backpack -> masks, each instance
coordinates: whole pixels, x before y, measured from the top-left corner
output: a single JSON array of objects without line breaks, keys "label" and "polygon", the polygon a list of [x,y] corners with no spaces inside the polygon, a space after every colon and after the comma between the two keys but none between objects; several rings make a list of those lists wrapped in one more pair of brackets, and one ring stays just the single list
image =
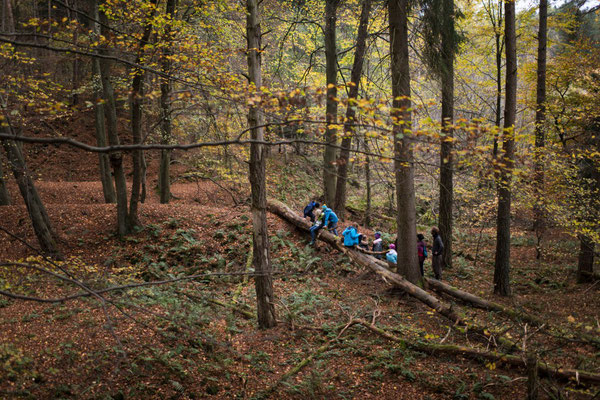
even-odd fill
[{"label": "backpack", "polygon": [[427,251],[427,248],[425,244],[423,247],[423,255],[426,259],[428,255]]}]

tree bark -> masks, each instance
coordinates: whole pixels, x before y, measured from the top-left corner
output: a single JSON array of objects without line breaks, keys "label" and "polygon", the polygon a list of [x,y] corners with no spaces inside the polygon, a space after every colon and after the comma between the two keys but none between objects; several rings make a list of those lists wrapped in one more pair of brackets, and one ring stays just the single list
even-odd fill
[{"label": "tree bark", "polygon": [[410,79],[408,41],[408,22],[409,0],[390,0],[388,4],[389,8],[390,42],[393,107],[392,113],[394,144],[394,165],[396,180],[398,247],[398,256],[397,260],[398,270],[412,283],[419,283],[421,279],[420,269],[417,258],[416,241],[416,216],[414,182],[414,168],[413,161],[411,121]]},{"label": "tree bark", "polygon": [[324,150],[324,166],[323,173],[324,195],[325,203],[333,208],[335,201],[336,177],[335,163],[336,157],[336,148],[332,146],[337,142],[336,136],[337,130],[331,126],[337,123],[337,113],[338,103],[336,99],[337,93],[337,61],[336,38],[336,11],[340,0],[326,0],[325,13],[326,22],[324,35],[325,45],[326,69],[327,96],[326,105],[326,121],[327,125],[325,133],[325,141],[327,144]]},{"label": "tree bark", "polygon": [[[40,250],[45,254],[53,258],[62,259],[62,256],[58,248],[51,225],[50,220],[32,179],[27,170],[27,166],[20,147],[15,141],[9,140],[3,140],[2,143],[12,171],[17,183],[25,204],[37,239],[40,246]],[[10,127],[0,125],[0,132],[9,134]]]},{"label": "tree bark", "polygon": [[535,127],[535,150],[534,193],[535,197],[534,210],[534,230],[538,239],[537,250],[537,258],[541,258],[541,253],[539,246],[544,229],[544,217],[542,201],[543,197],[544,179],[544,159],[542,151],[545,145],[545,119],[546,85],[547,21],[547,12],[548,4],[547,0],[540,0],[539,14],[538,48],[537,71],[537,83],[536,104]]},{"label": "tree bark", "polygon": [[13,9],[12,0],[3,0],[3,15],[2,28],[3,32],[15,32],[15,26]]},{"label": "tree bark", "polygon": [[[100,60],[97,58],[92,58],[92,76],[93,96],[95,116],[95,129],[97,145],[100,147],[106,146],[105,106],[104,108],[101,76],[100,71]],[[98,153],[100,175],[105,203],[116,203],[116,197],[115,189],[113,184],[110,169],[110,161],[108,153]],[[98,38],[100,34],[100,26],[98,22],[92,22],[95,38]],[[95,20],[98,21],[98,15],[95,15]]]},{"label": "tree bark", "polygon": [[526,363],[528,379],[527,382],[527,400],[538,400],[539,396],[539,364],[538,360],[536,356],[533,352],[529,352],[527,355]]},{"label": "tree bark", "polygon": [[[264,145],[257,143],[252,143],[250,149],[249,179],[251,186],[251,209],[253,225],[253,263],[256,275],[255,280],[255,287],[257,299],[257,306],[258,324],[261,329],[270,328],[276,326],[276,319],[270,259],[270,248],[266,218],[267,201],[266,196],[265,157]],[[248,74],[251,85],[257,91],[262,85],[261,60],[261,34],[258,4],[258,0],[247,0],[247,25],[246,29],[247,41],[247,52]],[[251,138],[261,142],[264,138],[264,116],[258,106],[251,106],[248,113],[248,123],[251,130]]]},{"label": "tree bark", "polygon": [[[495,35],[495,51],[496,73],[496,91],[497,89],[496,97],[495,120],[495,125],[499,130],[502,120],[502,108],[501,104],[502,100],[502,50],[504,43],[503,44],[500,28],[503,22],[502,4],[502,0],[498,0],[498,12],[497,19],[491,16]],[[494,161],[498,154],[498,135],[497,131],[494,135],[492,156],[493,155]],[[491,12],[491,1],[490,3],[490,14]]]},{"label": "tree bark", "polygon": [[350,151],[352,144],[352,137],[355,133],[354,126],[356,119],[357,99],[366,48],[367,33],[371,4],[371,0],[364,0],[362,6],[360,19],[357,36],[353,66],[351,72],[351,81],[348,96],[348,103],[346,111],[346,118],[344,124],[344,136],[341,143],[341,149],[338,161],[337,180],[335,198],[335,209],[339,218],[344,219],[346,200],[346,186]]},{"label": "tree bark", "polygon": [[595,243],[587,236],[582,235],[579,237],[580,243],[580,248],[578,258],[577,281],[579,283],[585,283],[589,282],[593,280],[594,270],[594,257]]},{"label": "tree bark", "polygon": [[[171,80],[169,75],[171,71],[171,62],[169,58],[171,54],[170,45],[165,48],[161,63],[162,70],[168,77],[161,77],[161,95],[160,99],[161,121],[161,143],[166,144],[170,142],[172,134],[171,113],[171,101],[170,97],[171,91]],[[170,158],[171,152],[168,150],[161,150],[160,165],[158,181],[160,202],[164,204],[168,203],[171,197],[170,186]],[[167,0],[166,9],[167,18],[171,21],[174,17],[175,5],[175,0]],[[171,23],[166,24],[163,42],[164,41],[171,43],[172,39],[171,34]]]},{"label": "tree bark", "polygon": [[[110,79],[111,67],[111,63],[108,59],[99,58],[101,80],[102,84],[107,133],[109,145],[114,146],[120,144],[117,125],[117,117],[114,90]],[[121,237],[127,233],[127,194],[126,181],[123,164],[123,157],[122,152],[112,152],[109,157],[113,172],[116,190],[117,208],[117,231]],[[97,0],[94,2],[95,11],[95,15],[99,15],[99,20],[101,23],[101,33],[107,37],[111,34],[108,28],[108,19],[103,12],[99,12]],[[105,47],[101,47],[98,51],[102,54],[109,54]]]},{"label": "tree bark", "polygon": [[443,262],[446,268],[452,268],[453,210],[453,156],[452,152],[453,146],[454,102],[454,61],[456,45],[455,40],[455,31],[454,0],[443,0],[442,13],[446,16],[441,41],[441,81],[442,95],[441,114],[442,134],[440,155],[439,224],[440,233],[444,243]]},{"label": "tree bark", "polygon": [[[371,156],[367,155],[365,164],[366,196],[366,206],[364,218],[364,223],[365,227],[369,228],[371,224],[371,178],[370,161],[370,157]],[[369,153],[369,149],[366,137],[365,139],[364,146],[365,152]]]},{"label": "tree bark", "polygon": [[4,175],[3,160],[1,156],[0,157],[0,206],[4,206],[9,205],[11,204],[11,200],[6,185],[6,176]]},{"label": "tree bark", "polygon": [[[142,105],[144,94],[144,81],[146,74],[144,70],[138,68],[134,70],[134,75],[132,83],[132,89],[130,98],[132,139],[133,144],[141,144],[142,140],[142,117],[143,119]],[[133,175],[129,211],[127,217],[127,229],[130,233],[135,227],[139,225],[138,210],[138,206],[140,199],[142,180],[142,166],[143,150],[134,150],[132,153]],[[135,62],[137,65],[141,64],[144,54],[152,29],[152,20],[156,11],[156,0],[151,0],[152,8],[149,15],[147,15]]]},{"label": "tree bark", "polygon": [[500,159],[500,172],[498,190],[497,237],[495,259],[494,286],[494,293],[504,296],[511,296],[510,277],[510,238],[511,184],[513,163],[514,141],[514,132],[516,116],[517,82],[516,26],[515,5],[514,1],[506,1],[505,6],[505,38],[506,60],[506,79],[504,121],[502,152]]}]

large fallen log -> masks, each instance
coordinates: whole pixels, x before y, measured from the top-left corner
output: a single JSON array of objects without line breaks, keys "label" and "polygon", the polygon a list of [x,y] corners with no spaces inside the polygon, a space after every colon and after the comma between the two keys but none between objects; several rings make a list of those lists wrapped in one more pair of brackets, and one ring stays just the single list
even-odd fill
[{"label": "large fallen log", "polygon": [[471,304],[474,306],[485,310],[498,312],[514,320],[518,320],[526,322],[535,326],[539,326],[544,325],[544,321],[539,318],[527,313],[518,311],[494,302],[486,300],[482,298],[461,290],[438,280],[429,278],[425,278],[426,281],[430,288],[440,293],[446,294],[463,301]]},{"label": "large fallen log", "polygon": [[[340,251],[348,255],[353,261],[362,266],[372,270],[384,279],[425,304],[437,312],[451,321],[456,325],[466,327],[466,330],[488,337],[492,336],[489,330],[472,322],[464,321],[452,307],[452,306],[442,302],[438,299],[426,291],[410,282],[403,277],[389,270],[384,262],[373,257],[368,256],[352,249],[346,247],[341,244],[340,238],[327,231],[322,230],[319,239]],[[276,215],[298,227],[307,231],[310,229],[311,225],[309,221],[303,218],[281,202],[274,200],[269,200],[267,207],[270,212]],[[515,343],[501,336],[493,337],[496,341],[509,349],[517,347]]]},{"label": "large fallen log", "polygon": [[[507,307],[495,302],[489,301],[467,292],[463,291],[445,283],[431,278],[425,278],[427,283],[431,289],[471,304],[475,307],[490,311],[497,312],[513,320],[526,322],[532,325],[542,327],[546,330],[551,330],[553,325],[533,315]],[[577,332],[571,332],[575,340],[595,346],[600,348],[600,339],[591,335]],[[574,340],[565,337],[563,334],[555,337],[561,339]]]},{"label": "large fallen log", "polygon": [[[361,325],[381,336],[410,348],[430,354],[442,354],[457,355],[506,364],[523,368],[527,368],[527,360],[521,357],[509,354],[504,354],[495,352],[483,351],[459,345],[450,345],[421,342],[415,342],[404,340],[377,326],[361,319],[352,319],[351,325]],[[600,384],[600,374],[579,370],[565,368],[552,364],[543,362],[539,362],[538,366],[540,374],[554,379],[565,380],[595,384]]]},{"label": "large fallen log", "polygon": [[[408,281],[404,277],[392,272],[383,266],[385,264],[374,258],[363,254],[359,252],[343,246],[340,241],[340,238],[323,229],[320,234],[319,239],[340,251],[346,254],[355,262],[374,271],[386,280],[392,283],[407,293],[423,302],[433,309],[456,323],[461,321],[461,319],[451,306],[443,303],[433,296],[424,290]],[[309,232],[311,225],[308,220],[304,219],[284,204],[278,201],[272,200],[268,200],[268,210],[298,227],[303,229]]]}]

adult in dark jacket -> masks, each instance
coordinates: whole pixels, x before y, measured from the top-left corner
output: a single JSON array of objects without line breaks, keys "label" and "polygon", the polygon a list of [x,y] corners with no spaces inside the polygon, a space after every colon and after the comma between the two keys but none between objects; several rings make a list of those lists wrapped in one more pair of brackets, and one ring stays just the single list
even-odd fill
[{"label": "adult in dark jacket", "polygon": [[[374,236],[375,236],[375,238],[372,245],[372,251],[375,252],[383,252],[383,241],[381,237],[381,233],[380,232],[376,232]],[[374,256],[378,259],[383,259],[382,255],[376,255]]]},{"label": "adult in dark jacket", "polygon": [[442,257],[444,249],[443,243],[437,227],[434,227],[430,230],[433,238],[432,255],[432,266],[436,280],[442,280],[442,265],[443,261]]},{"label": "adult in dark jacket", "polygon": [[309,217],[312,223],[314,223],[315,219],[314,210],[318,209],[320,206],[319,202],[312,201],[303,209],[304,218]]},{"label": "adult in dark jacket", "polygon": [[421,276],[424,276],[424,267],[423,269],[425,259],[427,258],[427,254],[426,245],[423,234],[419,233],[417,236],[417,247],[418,257],[421,274]]}]

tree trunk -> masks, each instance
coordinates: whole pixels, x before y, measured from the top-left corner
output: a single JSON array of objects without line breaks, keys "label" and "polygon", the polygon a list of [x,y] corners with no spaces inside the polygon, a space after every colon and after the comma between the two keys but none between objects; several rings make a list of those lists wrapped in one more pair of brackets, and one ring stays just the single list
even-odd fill
[{"label": "tree trunk", "polygon": [[502,152],[500,159],[500,175],[498,185],[497,241],[496,245],[494,283],[494,293],[505,296],[511,295],[510,278],[510,238],[511,184],[513,163],[514,141],[514,132],[516,116],[517,82],[516,28],[515,5],[513,1],[507,1],[505,5],[505,38],[506,60],[506,79],[504,121]]},{"label": "tree trunk", "polygon": [[539,363],[535,353],[529,352],[527,355],[526,363],[528,379],[527,382],[527,400],[538,400],[539,396]]},{"label": "tree trunk", "polygon": [[[134,71],[130,101],[131,109],[131,120],[132,138],[133,144],[141,144],[142,140],[142,105],[144,94],[144,88],[145,70],[137,68]],[[134,150],[132,153],[133,175],[129,211],[127,218],[127,230],[132,232],[135,227],[139,225],[138,212],[138,206],[140,199],[142,180],[142,154],[143,150]],[[152,31],[152,20],[156,11],[156,0],[151,1],[153,6],[149,15],[147,15],[135,62],[138,65],[142,63],[142,59]]]},{"label": "tree trunk", "polygon": [[[95,129],[97,145],[100,147],[106,146],[105,110],[102,100],[102,84],[100,74],[100,62],[98,58],[92,58],[92,73],[93,97],[95,116]],[[109,155],[106,153],[98,153],[100,175],[105,203],[116,203],[116,194],[111,175]],[[95,31],[99,36],[99,24],[93,23],[97,30]]]},{"label": "tree trunk", "polygon": [[535,152],[534,193],[535,197],[534,210],[534,230],[538,239],[537,250],[537,258],[541,258],[541,252],[539,248],[539,243],[544,230],[544,217],[542,201],[543,197],[544,179],[544,159],[542,151],[545,145],[545,125],[546,79],[546,58],[547,36],[547,10],[548,4],[547,0],[540,0],[539,13],[538,49],[537,70],[536,116],[535,117]]},{"label": "tree trunk", "polygon": [[[371,224],[371,181],[370,160],[370,156],[366,155],[365,171],[366,189],[366,206],[364,218],[364,223],[365,227],[369,228]],[[364,146],[365,152],[369,153],[369,148],[367,143],[367,139],[365,138]]]},{"label": "tree trunk", "polygon": [[13,9],[12,0],[3,0],[3,12],[2,31],[11,33],[15,31],[15,27]]},{"label": "tree trunk", "polygon": [[[108,59],[99,58],[101,80],[102,84],[107,133],[109,145],[115,146],[120,144],[117,125],[117,117],[114,90],[110,79],[111,63]],[[116,190],[117,208],[117,225],[118,233],[121,237],[127,233],[127,194],[126,181],[123,164],[123,156],[121,152],[112,152],[109,157],[113,172]],[[98,4],[96,0],[95,5],[95,15],[99,15],[99,20],[101,23],[101,33],[106,36],[110,33],[108,27],[109,21],[104,13],[98,11]],[[102,54],[108,54],[108,51],[103,47],[98,50]]]},{"label": "tree trunk", "polygon": [[446,16],[441,41],[442,52],[440,60],[441,65],[442,109],[441,113],[442,137],[440,155],[440,177],[439,224],[440,234],[444,242],[443,263],[446,268],[451,268],[452,263],[453,207],[453,156],[452,152],[453,146],[454,102],[454,60],[456,44],[455,39],[455,33],[454,0],[443,0],[442,12]]},{"label": "tree trunk", "polygon": [[337,142],[336,134],[337,130],[330,125],[337,123],[337,113],[338,103],[336,99],[337,93],[337,61],[336,38],[336,11],[340,0],[326,0],[325,15],[326,23],[324,37],[325,35],[326,76],[327,90],[326,113],[326,121],[327,125],[325,133],[325,141],[327,144],[324,150],[324,168],[323,173],[324,195],[325,203],[333,208],[335,201],[336,177],[335,163],[336,159],[336,149],[331,145]]},{"label": "tree trunk", "polygon": [[[504,44],[502,41],[502,37],[500,28],[503,22],[502,5],[502,0],[498,0],[498,12],[497,19],[492,17],[492,22],[495,33],[495,51],[496,73],[496,91],[497,89],[496,97],[495,120],[495,126],[499,129],[501,125],[502,115],[502,108],[501,104],[502,100],[502,49]],[[498,154],[498,134],[497,131],[494,135],[493,146],[493,157],[495,161]],[[490,3],[490,10],[491,8],[491,1]]]},{"label": "tree trunk", "polygon": [[357,36],[354,60],[351,72],[351,82],[348,94],[348,103],[346,111],[346,119],[344,125],[344,136],[341,143],[342,147],[338,161],[337,182],[335,197],[335,209],[339,218],[344,219],[346,200],[346,186],[348,170],[349,156],[352,143],[352,137],[355,133],[354,125],[356,121],[357,98],[366,48],[367,31],[371,4],[371,0],[364,0],[362,6],[360,19]]},{"label": "tree trunk", "polygon": [[[161,121],[161,143],[166,144],[170,142],[172,134],[171,113],[171,101],[170,96],[171,90],[171,79],[168,77],[161,77],[161,95],[160,99]],[[161,152],[158,182],[160,198],[160,202],[164,204],[169,202],[171,197],[170,186],[170,150],[162,150]],[[169,76],[171,70],[171,62],[169,58],[171,54],[170,48],[168,45],[161,60],[162,71]],[[175,5],[175,0],[167,0],[166,9],[166,14],[171,21],[174,17]],[[172,42],[171,31],[171,25],[169,22],[165,28],[164,41]]]},{"label": "tree trunk", "polygon": [[[264,145],[252,142],[250,150],[249,179],[251,186],[251,209],[253,225],[253,263],[256,275],[255,280],[255,287],[257,299],[257,306],[258,324],[261,329],[270,328],[276,326],[276,321],[270,259],[270,246],[267,228],[266,213],[267,202],[266,197],[266,186]],[[247,58],[250,83],[256,91],[262,86],[261,61],[261,32],[259,20],[258,0],[247,0]],[[248,119],[252,140],[260,141],[264,140],[263,113],[258,107],[253,106],[249,108]]]},{"label": "tree trunk", "polygon": [[11,200],[6,185],[6,176],[4,175],[3,160],[1,156],[0,157],[0,206],[4,206],[9,205],[11,204]]},{"label": "tree trunk", "polygon": [[[58,249],[54,236],[48,215],[35,186],[27,170],[27,166],[20,147],[15,141],[7,140],[3,140],[2,144],[6,153],[8,161],[19,188],[28,212],[36,236],[42,252],[47,255],[53,258],[62,259],[62,256]],[[9,127],[0,126],[0,131],[6,134],[10,134]]]},{"label": "tree trunk", "polygon": [[408,41],[408,22],[409,0],[389,0],[389,7],[390,43],[393,108],[392,113],[394,144],[397,208],[398,252],[397,264],[400,272],[412,283],[419,283],[421,279],[420,269],[417,258],[416,239],[416,220],[413,155],[412,146],[410,84]]},{"label": "tree trunk", "polygon": [[[71,105],[78,105],[79,97],[77,91],[79,88],[79,55],[75,54],[73,57],[72,72],[72,96]],[[73,0],[70,4],[71,8],[76,11],[74,13],[70,8],[68,11],[69,19],[74,20],[72,19],[78,20],[80,15],[76,12],[77,2]],[[73,34],[73,42],[77,47],[79,29],[74,29]]]},{"label": "tree trunk", "polygon": [[589,282],[593,280],[594,268],[594,257],[595,243],[587,236],[582,235],[579,237],[580,243],[580,249],[578,257],[577,282],[580,283],[584,283]]}]

